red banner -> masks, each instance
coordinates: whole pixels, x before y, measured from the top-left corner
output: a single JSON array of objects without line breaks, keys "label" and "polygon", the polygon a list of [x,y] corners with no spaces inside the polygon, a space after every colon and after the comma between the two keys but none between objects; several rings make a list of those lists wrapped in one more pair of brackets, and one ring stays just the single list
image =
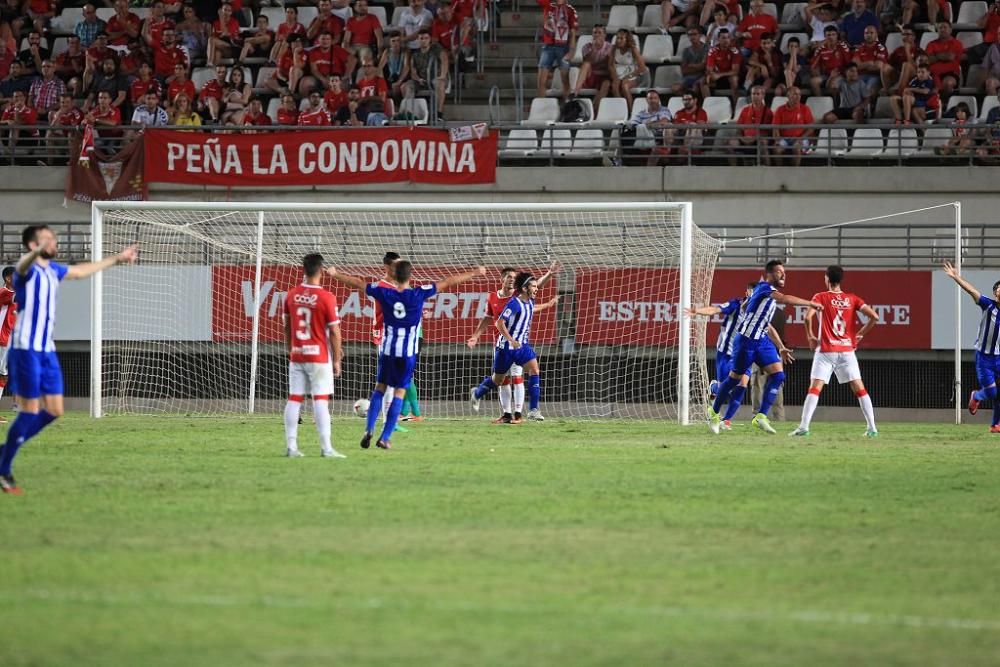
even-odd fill
[{"label": "red banner", "polygon": [[[146,184],[143,177],[143,142],[133,142],[114,155],[109,155],[93,150],[92,130],[83,135],[72,136],[70,144],[70,159],[65,188],[65,199],[89,203],[95,200],[146,200]],[[89,135],[90,146],[81,147],[81,138]]]},{"label": "red banner", "polygon": [[[677,340],[679,307],[665,292],[677,293],[677,271],[657,269],[595,269],[577,271],[576,290],[577,314],[577,344],[675,345]],[[931,342],[931,304],[930,299],[931,273],[924,271],[853,271],[848,271],[845,279],[847,290],[854,291],[879,313],[881,322],[865,339],[863,347],[885,349],[929,349]],[[760,280],[760,270],[717,270],[713,278],[712,304],[720,304],[743,294],[748,282]],[[798,270],[790,267],[784,292],[805,298],[825,289],[822,270]],[[805,346],[804,320],[806,308],[786,307],[785,340],[791,347]],[[720,318],[713,318],[708,327],[708,346],[713,346],[718,335]]]},{"label": "red banner", "polygon": [[340,130],[262,133],[250,135],[196,133],[166,130],[148,130],[144,133],[145,153],[145,175],[147,181],[202,185],[262,187],[378,183],[405,181],[444,184],[483,184],[496,182],[497,133],[486,131],[480,139],[473,136],[467,141],[453,141],[447,130],[407,126]]},{"label": "red banner", "polygon": [[[423,318],[424,341],[434,343],[464,343],[486,313],[487,296],[497,287],[496,272],[491,270],[488,278],[472,280],[437,295],[426,302]],[[213,271],[212,332],[215,341],[246,341],[252,336],[255,266],[214,266]],[[289,288],[302,282],[301,268],[292,266],[263,266],[261,282],[260,342],[278,342],[283,340],[281,317],[285,294]],[[337,296],[343,338],[345,342],[370,342],[374,300],[358,291],[327,279],[323,286]],[[556,307],[537,312],[532,325],[531,338],[532,343],[552,343],[556,341]],[[419,269],[413,279],[416,286],[461,272],[459,268],[432,267]],[[537,302],[542,303],[557,294],[555,278],[539,292]],[[370,270],[345,267],[343,271],[350,275],[357,275],[373,281],[377,278]],[[481,344],[489,344],[495,331],[489,331],[481,339]]]}]

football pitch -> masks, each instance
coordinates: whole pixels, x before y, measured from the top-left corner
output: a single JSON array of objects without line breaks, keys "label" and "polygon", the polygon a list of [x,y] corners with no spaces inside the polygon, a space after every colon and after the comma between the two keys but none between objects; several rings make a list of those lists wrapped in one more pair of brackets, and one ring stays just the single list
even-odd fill
[{"label": "football pitch", "polygon": [[881,438],[866,441],[863,424],[816,424],[809,439],[790,439],[784,422],[777,437],[738,427],[715,438],[702,426],[684,429],[664,423],[560,421],[500,427],[477,421],[425,421],[394,437],[394,451],[359,450],[360,419],[334,418],[334,441],[347,460],[320,459],[310,418],[299,430],[304,459],[285,459],[281,418],[109,418],[98,421],[70,414],[24,447],[14,469],[26,495],[0,497],[0,622],[3,665],[497,665],[996,665],[1000,660],[1000,439],[980,426],[881,424]]}]

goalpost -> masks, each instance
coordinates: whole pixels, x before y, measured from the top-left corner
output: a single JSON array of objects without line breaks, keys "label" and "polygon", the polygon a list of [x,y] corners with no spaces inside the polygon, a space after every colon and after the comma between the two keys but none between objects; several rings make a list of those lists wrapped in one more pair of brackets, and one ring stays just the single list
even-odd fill
[{"label": "goalpost", "polygon": [[[91,413],[97,417],[107,414],[230,414],[280,411],[287,393],[287,366],[280,315],[285,290],[300,282],[302,256],[319,251],[327,264],[374,281],[383,275],[382,254],[392,250],[413,263],[415,284],[436,280],[471,266],[486,265],[487,277],[439,295],[425,309],[423,345],[416,380],[423,409],[435,417],[472,416],[464,398],[490,369],[495,331],[491,326],[473,349],[464,344],[484,315],[487,294],[497,288],[502,266],[543,275],[554,261],[562,265],[552,282],[539,292],[539,305],[558,295],[557,305],[535,316],[531,337],[542,371],[544,413],[551,416],[669,418],[684,424],[703,417],[707,383],[705,321],[680,316],[686,306],[710,302],[712,278],[721,243],[695,226],[690,203],[460,204],[318,204],[157,202],[93,202],[93,260],[139,242],[139,264],[95,276],[92,286]],[[371,303],[366,296],[326,281],[338,298],[345,352],[344,375],[336,384],[334,407],[342,413],[371,390],[377,356],[371,340]]]}]

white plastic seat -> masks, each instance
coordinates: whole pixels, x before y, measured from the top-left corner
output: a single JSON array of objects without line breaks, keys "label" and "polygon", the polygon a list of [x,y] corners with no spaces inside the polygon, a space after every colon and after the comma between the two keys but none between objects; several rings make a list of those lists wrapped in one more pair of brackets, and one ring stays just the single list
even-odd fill
[{"label": "white plastic seat", "polygon": [[277,68],[273,67],[260,67],[258,70],[254,86],[255,91],[261,92],[271,90],[267,88],[266,83],[273,75]]},{"label": "white plastic seat", "polygon": [[815,146],[814,155],[821,156],[832,156],[837,157],[842,156],[847,149],[848,145],[848,137],[846,129],[836,128],[830,129],[824,128],[819,131],[816,139]]},{"label": "white plastic seat", "polygon": [[653,34],[646,37],[643,45],[642,54],[647,66],[666,62],[670,61],[674,56],[673,47],[673,41],[670,35]]},{"label": "white plastic seat", "polygon": [[675,62],[681,62],[684,51],[691,46],[690,39],[686,33],[680,36],[674,50],[674,55],[672,60]]},{"label": "white plastic seat", "polygon": [[636,5],[613,5],[610,9],[606,29],[609,36],[621,29],[625,29],[633,32],[638,26],[638,14]]},{"label": "white plastic seat", "polygon": [[575,52],[570,64],[579,65],[582,63],[583,53],[583,49],[585,45],[591,43],[593,39],[592,35],[582,35],[578,38]]},{"label": "white plastic seat", "polygon": [[521,124],[528,125],[546,125],[558,121],[560,113],[559,103],[557,99],[551,98],[533,98],[531,104],[528,118]]},{"label": "white plastic seat", "polygon": [[538,154],[542,156],[549,155],[556,157],[564,157],[568,152],[572,150],[573,145],[572,132],[568,129],[550,129],[545,129],[540,140],[538,150]]},{"label": "white plastic seat", "polygon": [[636,97],[633,101],[630,118],[634,117],[637,113],[646,111],[648,108],[648,101],[643,97]]},{"label": "white plastic seat", "polygon": [[790,30],[797,28],[804,27],[805,23],[803,15],[803,10],[807,3],[796,2],[794,3],[784,3],[781,16],[779,26],[782,31]]},{"label": "white plastic seat", "polygon": [[[401,30],[399,24],[402,13],[407,7],[399,5],[401,6],[395,6],[393,12],[392,17],[387,30],[393,32],[397,32]],[[302,8],[300,6],[299,10],[301,15]],[[307,27],[309,25],[303,24]]]},{"label": "white plastic seat", "polygon": [[309,26],[312,22],[319,14],[318,7],[305,5],[300,3],[298,7],[298,20],[302,25],[308,29]]},{"label": "white plastic seat", "polygon": [[784,96],[774,96],[771,103],[770,107],[772,112],[776,112],[778,108],[782,106],[787,103],[788,99]]},{"label": "white plastic seat", "polygon": [[996,96],[988,96],[984,98],[982,107],[979,113],[979,120],[982,122],[986,122],[989,111],[996,107],[1000,106],[1000,99]]},{"label": "white plastic seat", "polygon": [[666,105],[668,110],[671,114],[675,114],[683,108],[683,103],[681,95],[675,95],[668,100]]},{"label": "white plastic seat", "polygon": [[903,41],[901,32],[891,32],[886,35],[885,45],[887,52],[891,55],[898,47],[902,46]]},{"label": "white plastic seat", "polygon": [[890,98],[886,96],[881,96],[876,99],[876,103],[874,111],[873,118],[880,119],[889,119],[894,118],[894,113],[892,109]]},{"label": "white plastic seat", "polygon": [[215,78],[215,67],[198,67],[193,69],[191,75],[191,79],[197,91],[200,91],[206,83]]},{"label": "white plastic seat", "polygon": [[917,133],[914,128],[892,128],[889,132],[884,151],[883,156],[888,158],[909,157],[915,154],[919,149],[919,142]]},{"label": "white plastic seat", "polygon": [[386,8],[382,6],[374,6],[370,5],[367,12],[377,17],[381,27],[384,31],[388,25]]},{"label": "white plastic seat", "polygon": [[738,97],[735,108],[733,112],[733,119],[738,120],[741,112],[745,107],[749,105],[749,98],[745,97]]},{"label": "white plastic seat", "polygon": [[954,24],[953,28],[957,30],[974,30],[978,29],[978,21],[988,12],[988,6],[987,2],[978,0],[966,0],[960,4],[958,14]]},{"label": "white plastic seat", "polygon": [[946,112],[962,102],[966,103],[970,110],[969,118],[972,119],[978,118],[979,114],[979,110],[977,98],[975,96],[967,95],[952,95],[949,99],[946,109]]},{"label": "white plastic seat", "polygon": [[924,134],[920,150],[916,151],[916,155],[924,156],[936,154],[935,149],[946,145],[953,134],[951,128],[939,126],[927,128]]},{"label": "white plastic seat", "polygon": [[834,101],[832,97],[826,96],[811,96],[806,100],[806,104],[810,109],[816,122],[820,122],[825,114],[833,110],[834,106]]},{"label": "white plastic seat", "polygon": [[604,154],[605,144],[603,131],[599,129],[588,129],[577,130],[574,137],[572,148],[567,157],[583,159],[588,159],[599,158]]},{"label": "white plastic seat", "polygon": [[411,98],[404,98],[400,103],[398,111],[400,114],[406,112],[412,114],[416,120],[399,121],[402,123],[407,124],[423,125],[428,122],[429,112],[427,98],[417,97]]},{"label": "white plastic seat", "polygon": [[855,131],[849,150],[845,153],[845,157],[852,158],[867,158],[879,155],[884,151],[885,143],[881,130],[877,128],[860,128]]},{"label": "white plastic seat", "polygon": [[662,9],[660,4],[656,3],[650,3],[645,6],[641,22],[636,31],[641,34],[646,34],[657,33],[662,26]]},{"label": "white plastic seat", "polygon": [[51,19],[49,27],[53,33],[66,34],[73,34],[75,26],[83,19],[83,11],[82,7],[66,7],[56,16]]},{"label": "white plastic seat", "polygon": [[777,5],[774,3],[764,3],[762,9],[763,13],[771,16],[777,21],[779,17],[777,9]]},{"label": "white plastic seat", "polygon": [[922,50],[926,50],[928,44],[938,38],[938,35],[936,31],[929,30],[922,33],[920,39],[919,46]]},{"label": "white plastic seat", "polygon": [[716,96],[711,96],[704,99],[702,107],[706,113],[709,123],[728,123],[732,118],[732,105],[730,97]]},{"label": "white plastic seat", "polygon": [[62,53],[68,51],[68,38],[64,37],[54,38],[51,54],[53,59]]},{"label": "white plastic seat", "polygon": [[277,26],[278,26],[285,21],[285,9],[281,7],[262,7],[260,10],[260,14],[268,18],[270,29],[277,31]]},{"label": "white plastic seat", "polygon": [[536,131],[532,129],[513,129],[506,136],[505,140],[502,144],[502,148],[499,152],[501,157],[528,157],[534,154],[538,149],[538,139]]},{"label": "white plastic seat", "polygon": [[594,114],[593,100],[589,98],[581,97],[576,98],[583,106],[587,115],[588,121],[594,119],[595,113]]},{"label": "white plastic seat", "polygon": [[789,40],[793,37],[797,37],[799,39],[800,47],[800,53],[804,53],[805,48],[809,46],[809,37],[806,33],[798,32],[791,32],[782,34],[780,49],[783,54],[788,54],[788,49],[787,45]]},{"label": "white plastic seat", "polygon": [[278,122],[277,114],[279,107],[280,109],[281,102],[280,98],[276,97],[272,97],[268,103],[266,111],[267,116],[271,119],[273,123],[277,124]]},{"label": "white plastic seat", "polygon": [[662,94],[671,92],[674,84],[682,81],[683,77],[682,72],[680,67],[676,65],[661,65],[655,71],[653,84],[653,88]]},{"label": "white plastic seat", "polygon": [[115,9],[112,7],[100,7],[96,9],[96,16],[100,19],[106,22],[110,20],[115,14]]},{"label": "white plastic seat", "polygon": [[629,112],[625,98],[618,98],[610,97],[602,100],[597,112],[597,116],[594,120],[594,124],[614,125],[626,122],[629,118]]},{"label": "white plastic seat", "polygon": [[983,37],[981,32],[977,31],[965,31],[963,32],[959,32],[956,36],[966,49],[969,49],[983,43]]}]

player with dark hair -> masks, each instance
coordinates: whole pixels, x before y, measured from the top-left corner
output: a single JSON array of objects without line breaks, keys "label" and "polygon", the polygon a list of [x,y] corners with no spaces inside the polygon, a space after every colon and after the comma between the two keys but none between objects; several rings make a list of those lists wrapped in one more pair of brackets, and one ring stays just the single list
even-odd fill
[{"label": "player with dark hair", "polygon": [[51,261],[58,255],[57,235],[46,225],[33,225],[23,229],[22,242],[28,252],[17,261],[13,278],[15,300],[23,309],[13,328],[11,348],[8,358],[11,390],[21,410],[8,429],[6,441],[0,454],[0,488],[4,493],[21,494],[12,473],[12,463],[20,447],[63,413],[63,380],[53,338],[58,288],[63,279],[81,279],[118,264],[135,262],[138,254],[137,247],[132,245],[116,255],[97,261],[68,266]]},{"label": "player with dark hair", "polygon": [[708,316],[723,315],[723,319],[717,339],[715,364],[716,374],[716,379],[711,382],[710,387],[711,398],[717,395],[719,387],[729,375],[731,364],[728,351],[731,340],[736,330],[736,324],[742,311],[742,306],[751,295],[756,286],[757,282],[749,282],[743,296],[734,298],[719,306],[712,305],[687,308],[684,313],[689,316]]},{"label": "player with dark hair", "polygon": [[316,252],[303,257],[303,283],[290,289],[286,295],[282,314],[284,337],[289,357],[289,392],[284,414],[287,456],[294,458],[304,456],[298,448],[297,437],[302,403],[307,392],[312,395],[314,419],[319,437],[322,457],[346,458],[331,445],[331,420],[329,405],[332,395],[334,378],[341,375],[342,347],[336,297],[321,286],[324,258]]},{"label": "player with dark hair", "polygon": [[[865,436],[877,438],[878,432],[875,422],[873,404],[863,382],[855,352],[858,343],[879,321],[878,313],[855,294],[844,292],[841,288],[844,272],[840,266],[833,265],[827,268],[824,278],[827,290],[813,296],[812,301],[822,304],[824,308],[819,315],[819,331],[815,332],[813,321],[817,318],[817,312],[811,309],[806,313],[806,335],[809,348],[815,350],[810,376],[811,382],[803,407],[800,425],[788,435],[793,436],[808,436],[812,417],[818,404],[819,395],[834,373],[840,383],[848,382],[859,401],[867,426]],[[859,311],[868,319],[855,334],[857,315]]]},{"label": "player with dark hair", "polygon": [[[15,293],[13,287],[13,277],[15,270],[13,266],[3,268],[2,275],[3,285],[0,289],[0,395],[1,397],[8,381],[8,357],[10,348],[9,344],[13,327],[16,320],[16,310]],[[0,414],[0,424],[7,423],[7,418]]]},{"label": "player with dark hair", "polygon": [[943,265],[944,272],[972,297],[982,312],[975,345],[975,363],[977,378],[980,388],[972,392],[969,399],[968,407],[969,413],[975,415],[982,401],[993,400],[993,410],[990,433],[1000,433],[1000,403],[997,399],[996,377],[1000,374],[1000,313],[1000,279],[992,285],[993,299],[986,296],[961,276],[957,268],[947,261]]},{"label": "player with dark hair", "polygon": [[[388,251],[384,254],[382,262],[384,270],[383,276],[377,283],[380,287],[395,288],[393,264],[400,260],[400,255],[392,251]],[[381,306],[377,300],[373,302],[373,317],[372,340],[378,350],[381,343],[383,332],[383,315]],[[371,404],[368,411],[375,410],[377,415],[381,415],[384,421],[388,408],[388,401],[383,404]],[[391,386],[387,393],[390,397],[393,393]]]},{"label": "player with dark hair", "polygon": [[771,330],[770,323],[778,303],[792,305],[811,306],[821,311],[823,305],[779,292],[778,288],[784,287],[786,274],[781,260],[771,260],[764,266],[764,275],[746,302],[731,344],[732,367],[729,376],[721,386],[709,414],[709,425],[713,433],[719,434],[723,420],[718,411],[727,400],[731,403],[724,419],[728,421],[733,416],[745,392],[745,386],[740,385],[742,378],[755,362],[768,376],[759,410],[752,420],[754,426],[769,433],[776,433],[766,416],[785,377],[782,360],[792,360],[789,350],[780,345],[776,347],[765,335]]},{"label": "player with dark hair", "polygon": [[487,273],[484,267],[418,287],[411,287],[412,266],[407,260],[397,260],[393,266],[394,286],[386,287],[379,283],[366,284],[363,279],[342,274],[332,267],[326,271],[335,281],[363,290],[380,304],[383,315],[383,331],[380,339],[378,368],[375,386],[371,395],[365,431],[360,443],[365,450],[370,446],[378,414],[375,407],[382,404],[387,388],[393,387],[393,394],[381,435],[376,444],[381,449],[391,449],[390,440],[401,412],[404,395],[412,380],[417,358],[418,329],[421,325],[424,302],[439,292]]}]

